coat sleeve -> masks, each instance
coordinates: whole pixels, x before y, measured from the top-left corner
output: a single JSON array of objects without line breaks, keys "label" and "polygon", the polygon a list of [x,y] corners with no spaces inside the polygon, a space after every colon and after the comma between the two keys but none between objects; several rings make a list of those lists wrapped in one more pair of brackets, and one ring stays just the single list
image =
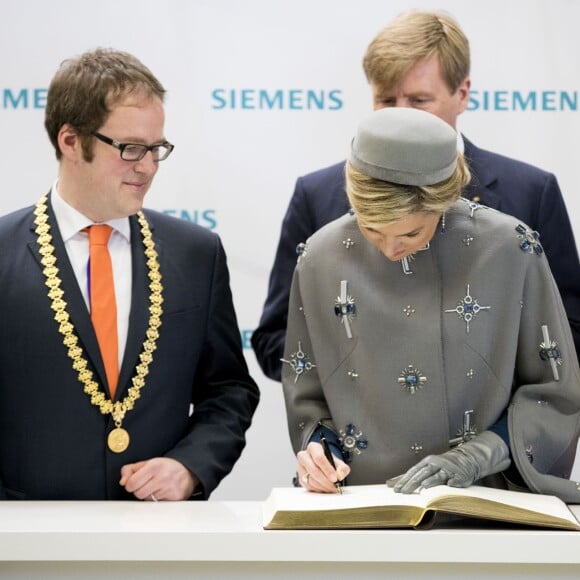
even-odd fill
[{"label": "coat sleeve", "polygon": [[522,257],[528,261],[523,291],[515,377],[515,389],[509,409],[508,420],[512,456],[519,471],[528,487],[534,492],[556,495],[568,503],[580,503],[580,486],[569,479],[580,431],[580,373],[570,330],[558,289],[552,276],[545,256],[532,252]]},{"label": "coat sleeve", "polygon": [[224,250],[216,235],[213,271],[211,276],[210,299],[205,328],[198,331],[204,333],[204,339],[192,387],[193,409],[187,431],[175,447],[165,455],[183,463],[201,481],[203,498],[207,498],[224,476],[230,472],[245,446],[245,433],[250,424],[259,399],[259,389],[249,374],[241,346],[241,340],[229,284],[229,275]]},{"label": "coat sleeve", "polygon": [[307,320],[309,313],[303,310],[300,277],[300,267],[296,267],[291,287],[288,315],[288,325],[282,371],[282,382],[285,400],[289,431],[292,445],[295,453],[305,448],[321,420],[331,430],[335,430],[330,420],[330,414],[319,377],[308,327]]},{"label": "coat sleeve", "polygon": [[306,241],[315,230],[315,226],[311,221],[311,212],[308,206],[306,193],[303,179],[299,178],[283,221],[274,263],[270,274],[268,292],[259,324],[252,335],[251,342],[259,364],[266,376],[277,381],[281,380],[281,359],[284,352],[284,344],[288,313],[288,303],[292,278],[297,258],[297,245]]},{"label": "coat sleeve", "polygon": [[534,227],[540,232],[542,244],[547,256],[551,271],[557,284],[570,325],[575,346],[576,356],[580,358],[580,263],[576,244],[571,224],[557,180],[553,174],[548,174],[537,207],[537,222]]}]

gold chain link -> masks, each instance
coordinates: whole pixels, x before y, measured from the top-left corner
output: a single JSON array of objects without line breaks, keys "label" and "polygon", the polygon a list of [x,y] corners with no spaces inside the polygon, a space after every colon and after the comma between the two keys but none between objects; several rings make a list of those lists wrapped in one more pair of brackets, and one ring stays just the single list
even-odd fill
[{"label": "gold chain link", "polygon": [[146,335],[132,381],[132,385],[123,400],[114,402],[99,390],[99,384],[95,381],[82,348],[79,344],[75,328],[66,309],[67,305],[65,300],[53,245],[47,211],[47,194],[37,202],[34,212],[37,238],[45,280],[52,308],[55,313],[54,318],[58,324],[69,357],[86,394],[90,397],[91,404],[98,407],[102,415],[111,414],[117,427],[120,427],[126,413],[134,408],[135,402],[139,397],[149,371],[159,334],[158,330],[161,325],[163,294],[158,257],[149,226],[142,212],[137,213],[143,239],[144,251],[147,261],[150,294],[149,299],[149,322]]}]

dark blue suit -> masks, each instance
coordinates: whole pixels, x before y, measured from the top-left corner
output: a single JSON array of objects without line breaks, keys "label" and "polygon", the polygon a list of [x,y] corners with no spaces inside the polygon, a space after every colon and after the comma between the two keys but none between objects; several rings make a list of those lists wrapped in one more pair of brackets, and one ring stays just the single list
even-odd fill
[{"label": "dark blue suit", "polygon": [[[476,147],[464,138],[465,153],[473,178],[463,195],[468,198],[516,217],[538,232],[563,300],[571,327],[577,353],[580,353],[580,267],[578,254],[570,222],[558,184],[554,175],[533,166]],[[270,277],[268,294],[260,322],[252,337],[252,344],[259,363],[265,374],[275,380],[280,380],[288,302],[292,277],[296,261],[296,247],[324,225],[344,214],[349,209],[344,180],[344,163],[342,162],[299,178],[283,222],[279,244]]]},{"label": "dark blue suit", "polygon": [[[258,390],[247,370],[232,302],[225,255],[218,236],[198,226],[155,212],[145,211],[158,252],[164,293],[162,322],[152,364],[134,409],[127,412],[123,425],[132,439],[126,452],[116,454],[107,449],[106,438],[114,423],[109,415],[102,415],[85,394],[63,344],[50,305],[39,256],[31,208],[0,218],[0,304],[3,310],[0,326],[0,499],[134,499],[119,484],[121,466],[161,455],[178,460],[200,479],[203,497],[207,497],[233,466],[245,444],[245,434],[258,401]],[[130,218],[132,249],[132,293],[127,344],[120,372],[117,398],[124,399],[131,381],[148,325],[148,277],[139,226],[134,216]],[[68,309],[96,381],[106,390],[106,377],[90,317],[53,216],[49,213],[55,251]]]}]

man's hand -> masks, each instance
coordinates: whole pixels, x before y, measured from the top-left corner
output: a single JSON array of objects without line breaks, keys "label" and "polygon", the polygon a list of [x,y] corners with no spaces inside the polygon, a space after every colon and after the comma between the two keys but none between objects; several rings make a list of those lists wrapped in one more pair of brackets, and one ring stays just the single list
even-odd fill
[{"label": "man's hand", "polygon": [[137,499],[154,501],[163,500],[172,500],[176,501],[189,499],[199,482],[195,476],[179,462],[170,458],[157,457],[146,461],[124,465],[121,470],[121,477],[120,484],[130,493],[134,494]]}]

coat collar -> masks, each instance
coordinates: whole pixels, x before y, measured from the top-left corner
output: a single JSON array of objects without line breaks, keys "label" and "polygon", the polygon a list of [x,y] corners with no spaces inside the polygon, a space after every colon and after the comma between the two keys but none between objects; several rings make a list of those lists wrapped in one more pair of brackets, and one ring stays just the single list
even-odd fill
[{"label": "coat collar", "polygon": [[[149,287],[148,272],[139,224],[135,215],[129,218],[131,234],[132,276],[132,289],[127,340],[124,356],[120,370],[119,383],[120,391],[118,397],[120,397],[129,386],[143,346],[149,321]],[[159,256],[160,252],[157,241],[156,249]],[[151,224],[149,228],[153,231]]]},{"label": "coat collar", "polygon": [[[50,226],[53,246],[63,290],[69,316],[78,336],[80,343],[93,367],[99,382],[106,385],[106,376],[96,336],[91,322],[89,313],[71,264],[69,260],[61,234],[56,221],[51,201],[50,193],[47,206],[48,222]],[[41,270],[42,266],[34,223],[31,222],[31,238],[28,244],[30,250],[34,256]],[[48,308],[50,308],[50,300],[47,295],[48,289],[43,283],[41,291],[45,294]],[[31,212],[31,220],[35,218]]]},{"label": "coat collar", "polygon": [[474,145],[467,139],[463,136],[464,144],[464,156],[468,164],[472,176],[470,182],[463,192],[464,197],[495,209],[499,209],[501,204],[501,197],[494,191],[498,178],[497,173],[485,152]]}]

